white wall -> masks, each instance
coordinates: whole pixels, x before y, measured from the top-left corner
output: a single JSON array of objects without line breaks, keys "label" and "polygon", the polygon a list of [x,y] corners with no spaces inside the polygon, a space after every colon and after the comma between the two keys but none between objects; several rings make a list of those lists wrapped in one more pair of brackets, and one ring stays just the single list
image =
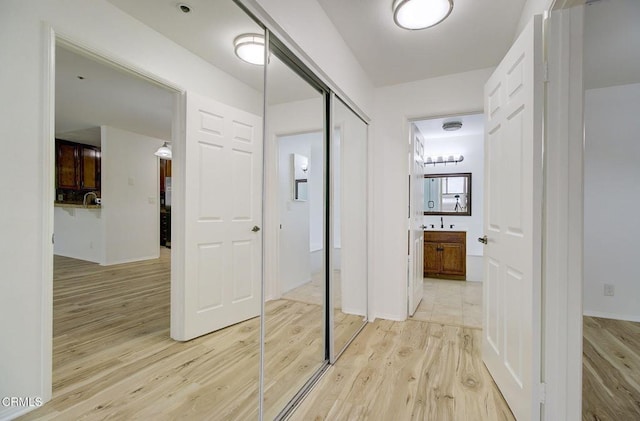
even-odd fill
[{"label": "white wall", "polygon": [[[44,170],[53,172],[53,138],[45,145],[48,134],[44,123],[48,118],[44,104],[48,103],[43,81],[48,65],[45,23],[50,23],[56,31],[110,56],[119,58],[188,90],[194,91],[256,114],[261,114],[262,98],[260,93],[220,71],[103,0],[86,1],[82,0],[5,0],[0,18],[0,57],[11,57],[10,65],[0,66],[0,106],[2,110],[0,133],[8,157],[0,168],[0,178],[20,181],[4,185],[3,194],[3,216],[0,220],[0,228],[4,240],[0,245],[0,265],[3,271],[0,286],[0,330],[12,341],[0,341],[0,396],[40,396],[46,398],[50,395],[50,346],[51,326],[43,322],[51,315],[51,300],[47,280],[51,276],[54,192],[52,178],[47,182]],[[0,408],[0,419],[22,410],[18,408]]]},{"label": "white wall", "polygon": [[[431,174],[464,173],[468,172],[472,173],[472,216],[442,216],[446,230],[452,223],[455,230],[466,231],[467,267],[467,281],[482,281],[483,275],[482,271],[481,258],[483,254],[483,245],[476,240],[484,235],[483,224],[484,192],[484,134],[478,135],[442,138],[426,138],[425,149],[425,155],[438,156],[453,153],[464,155],[464,160],[458,164],[445,166],[441,164],[425,166],[425,174]],[[436,229],[440,229],[440,216],[424,216],[424,224],[429,227],[433,224]]]},{"label": "white wall", "polygon": [[340,269],[341,309],[344,313],[367,316],[368,257],[367,232],[368,228],[367,209],[368,185],[367,158],[368,126],[340,102],[336,102],[334,110],[334,158],[332,175],[334,192],[334,257],[333,270]]},{"label": "white wall", "polygon": [[407,149],[409,130],[408,119],[435,117],[482,111],[483,107],[483,86],[494,69],[473,71],[376,89],[374,116],[372,125],[373,139],[369,149],[372,154],[372,181],[373,231],[370,236],[373,247],[372,254],[373,302],[371,310],[374,317],[403,320],[407,317],[407,266],[406,253],[408,184]]},{"label": "white wall", "polygon": [[[311,252],[322,250],[323,230],[323,182],[322,131],[303,134],[278,137],[279,155],[278,164],[280,222],[281,226],[279,246],[280,254],[279,258],[280,266],[279,277],[282,293],[286,292],[311,280],[312,269]],[[293,201],[292,153],[303,155],[309,159],[308,182],[308,201]]]},{"label": "white wall", "polygon": [[104,235],[102,215],[102,209],[96,208],[54,207],[54,214],[55,237],[54,250],[53,254],[98,263],[102,263],[104,258]]},{"label": "white wall", "polygon": [[102,178],[101,191],[104,226],[104,265],[109,265],[150,259],[159,257],[159,158],[153,154],[165,141],[107,126],[102,126],[102,160]]},{"label": "white wall", "polygon": [[[640,149],[640,84],[632,84],[585,91],[584,221],[584,258],[583,307],[585,315],[640,321],[640,267],[638,263],[637,242],[640,237],[640,224],[636,221],[640,204],[640,166],[638,162]],[[616,294],[612,297],[603,295],[604,284],[614,284]]]},{"label": "white wall", "polygon": [[[265,187],[266,191],[265,200],[264,244],[265,254],[264,264],[265,278],[265,294],[268,299],[278,298],[283,292],[278,271],[287,269],[280,268],[281,264],[278,256],[280,231],[279,227],[281,215],[280,210],[281,205],[278,192],[280,188],[280,159],[278,143],[278,138],[290,135],[322,132],[324,111],[322,97],[312,99],[275,105],[270,105],[267,111],[265,146]],[[317,267],[319,253],[315,253],[311,258],[310,264]],[[309,251],[311,239],[307,234],[306,239],[306,250]],[[312,160],[309,167],[317,166],[316,162]],[[311,158],[311,152],[304,154]]]}]

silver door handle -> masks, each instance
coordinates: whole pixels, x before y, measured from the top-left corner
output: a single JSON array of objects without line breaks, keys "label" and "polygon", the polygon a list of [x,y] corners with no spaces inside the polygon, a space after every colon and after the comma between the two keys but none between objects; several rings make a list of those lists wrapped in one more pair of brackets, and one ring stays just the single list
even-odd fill
[{"label": "silver door handle", "polygon": [[256,232],[260,231],[260,227],[256,226],[254,226],[251,230],[252,232]]},{"label": "silver door handle", "polygon": [[488,245],[488,239],[486,235],[485,235],[482,237],[478,238],[478,241],[486,245],[487,243]]}]

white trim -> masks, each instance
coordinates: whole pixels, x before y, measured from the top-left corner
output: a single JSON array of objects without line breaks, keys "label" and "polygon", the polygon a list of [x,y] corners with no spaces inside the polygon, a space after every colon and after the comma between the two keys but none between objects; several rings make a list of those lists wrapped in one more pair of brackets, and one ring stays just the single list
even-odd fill
[{"label": "white trim", "polygon": [[124,264],[143,261],[158,259],[160,256],[158,253],[157,255],[149,256],[139,257],[128,259],[123,259],[119,260],[111,261],[107,263],[100,263],[100,266],[103,266],[108,267],[108,266]]},{"label": "white trim", "polygon": [[582,53],[583,7],[552,11],[549,15],[546,43],[549,67],[549,81],[547,89],[545,156],[545,173],[543,265],[543,354],[542,379],[547,385],[547,398],[542,415],[544,420],[581,420],[582,378],[582,298],[583,182]]},{"label": "white trim", "polygon": [[583,315],[585,316],[601,318],[633,322],[640,322],[640,315],[628,315],[616,313],[612,313],[595,311],[585,311]]},{"label": "white trim", "polygon": [[42,266],[42,275],[41,318],[40,326],[41,332],[41,396],[43,403],[48,401],[52,398],[53,308],[53,259],[54,251],[53,240],[54,230],[55,172],[55,150],[54,146],[55,130],[55,49],[56,35],[50,23],[43,23],[43,61],[46,66],[43,73],[42,130],[42,155],[39,160],[42,164],[40,178],[43,182],[42,189],[42,254],[41,258]]}]

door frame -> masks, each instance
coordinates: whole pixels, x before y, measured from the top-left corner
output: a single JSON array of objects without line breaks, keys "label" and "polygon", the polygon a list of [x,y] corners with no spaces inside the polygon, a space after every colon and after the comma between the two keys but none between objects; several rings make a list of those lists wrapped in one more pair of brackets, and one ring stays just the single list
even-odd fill
[{"label": "door frame", "polygon": [[[403,126],[405,131],[403,134],[403,138],[409,138],[409,149],[411,146],[411,124],[412,124],[418,121],[446,118],[461,117],[469,115],[484,114],[484,109],[467,109],[459,112],[454,112],[443,114],[422,115],[416,116],[405,116]],[[405,312],[406,310],[405,319],[409,316],[408,312],[409,302],[409,292],[408,283],[405,283],[406,291],[405,290],[406,299]],[[410,219],[406,218],[406,226],[405,230],[407,231],[411,229]],[[424,146],[425,154],[428,154],[427,139],[424,139]],[[409,259],[407,259],[407,275],[411,269]],[[411,168],[407,167],[407,174],[411,175]],[[407,202],[408,204],[409,197],[407,197]],[[465,249],[465,256],[467,255]]]},{"label": "door frame", "polygon": [[582,416],[582,340],[583,216],[584,208],[583,185],[584,128],[583,113],[583,69],[582,59],[584,11],[584,2],[578,1],[557,0],[550,6],[545,25],[546,55],[548,71],[545,114],[543,224],[543,316],[542,381],[546,392],[543,415],[544,420],[562,419],[579,421]]},{"label": "door frame", "polygon": [[[185,248],[180,239],[184,231],[184,222],[180,223],[181,217],[184,213],[184,150],[185,146],[184,123],[184,96],[186,91],[176,84],[160,77],[108,51],[88,45],[83,41],[56,29],[54,25],[48,22],[43,22],[43,53],[45,66],[42,78],[43,85],[42,90],[43,96],[41,124],[42,154],[39,159],[42,166],[41,179],[43,190],[42,206],[41,211],[43,216],[42,227],[42,289],[41,306],[42,310],[41,325],[41,364],[42,368],[41,385],[43,403],[52,399],[53,321],[53,257],[54,253],[53,238],[54,233],[55,167],[55,93],[56,47],[58,43],[75,52],[108,65],[118,68],[173,92],[174,98],[174,106],[172,118],[172,139],[174,183],[175,188],[173,213],[177,215],[172,223],[172,230],[178,241],[172,241],[171,257],[171,291],[176,283],[183,279],[177,275],[185,263],[180,261],[180,251]],[[174,319],[182,316],[175,311],[174,298],[172,293],[171,300],[171,327],[173,331]]]}]

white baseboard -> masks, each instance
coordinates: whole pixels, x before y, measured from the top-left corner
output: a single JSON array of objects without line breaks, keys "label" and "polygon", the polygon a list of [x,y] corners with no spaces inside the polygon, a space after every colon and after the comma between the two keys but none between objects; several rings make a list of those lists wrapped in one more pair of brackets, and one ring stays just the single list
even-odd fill
[{"label": "white baseboard", "polygon": [[119,260],[111,262],[105,263],[100,263],[101,266],[108,266],[121,264],[137,262],[142,261],[158,259],[160,257],[159,254],[158,255],[142,257],[135,257],[137,258]]},{"label": "white baseboard", "polygon": [[408,318],[400,316],[382,313],[375,313],[371,321],[375,321],[378,318],[386,320],[395,321],[404,321]]},{"label": "white baseboard", "polygon": [[582,312],[584,316],[603,318],[618,320],[636,322],[640,322],[640,315],[624,315],[620,314],[586,310]]}]

